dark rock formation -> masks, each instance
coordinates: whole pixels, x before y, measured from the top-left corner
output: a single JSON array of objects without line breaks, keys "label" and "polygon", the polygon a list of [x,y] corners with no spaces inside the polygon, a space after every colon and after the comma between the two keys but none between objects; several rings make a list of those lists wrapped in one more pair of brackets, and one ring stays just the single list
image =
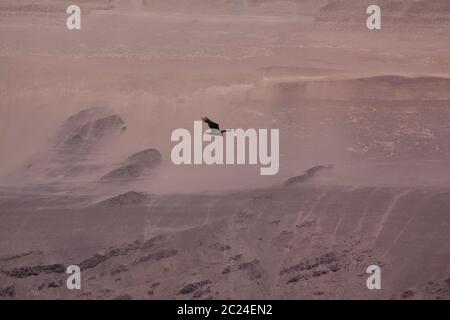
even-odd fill
[{"label": "dark rock formation", "polygon": [[204,280],[204,281],[193,283],[185,285],[182,289],[180,289],[178,293],[184,295],[189,294],[203,287],[203,286],[213,283],[209,280]]},{"label": "dark rock formation", "polygon": [[55,144],[55,149],[60,152],[63,152],[66,157],[82,156],[89,152],[96,151],[100,148],[105,147],[115,140],[118,136],[126,130],[126,127],[123,120],[111,110],[107,108],[92,108],[83,110],[67,119],[58,133]]},{"label": "dark rock formation", "polygon": [[337,258],[335,253],[334,252],[330,252],[320,256],[312,260],[308,260],[284,269],[280,272],[281,275],[287,273],[297,272],[312,269],[324,264],[331,264],[335,262],[336,262]]},{"label": "dark rock formation", "polygon": [[123,180],[137,178],[143,174],[149,169],[151,169],[159,165],[162,159],[161,153],[155,149],[151,148],[146,150],[136,153],[127,158],[124,164],[118,168],[111,171],[101,177],[101,180]]},{"label": "dark rock formation", "polygon": [[24,278],[32,276],[36,276],[42,273],[64,273],[66,270],[65,266],[61,264],[53,264],[51,265],[44,265],[28,266],[16,268],[7,271],[3,271],[3,273],[11,277],[20,278]]},{"label": "dark rock formation", "polygon": [[0,288],[0,297],[7,297],[11,298],[15,297],[16,292],[15,291],[15,286],[13,285],[11,285],[4,288]]},{"label": "dark rock formation", "polygon": [[317,165],[303,172],[303,174],[297,176],[291,177],[283,181],[283,185],[287,186],[305,182],[309,181],[319,172],[323,170],[332,168],[334,166],[332,165]]},{"label": "dark rock formation", "polygon": [[96,254],[84,260],[78,264],[82,271],[88,269],[92,269],[111,258],[121,256],[125,256],[132,252],[150,249],[165,237],[161,236],[156,236],[144,242],[136,241],[123,247],[112,248],[103,254]]},{"label": "dark rock formation", "polygon": [[35,155],[25,163],[25,170],[21,170],[15,173],[15,180],[25,180],[38,177],[45,179],[50,178],[60,178],[75,177],[85,173],[89,174],[95,172],[105,164],[96,161],[99,153],[107,152],[117,139],[126,129],[124,122],[119,115],[114,114],[114,110],[107,108],[92,108],[83,110],[68,118],[62,125],[51,140],[48,148]]},{"label": "dark rock formation", "polygon": [[116,207],[118,206],[135,205],[144,203],[149,200],[149,195],[146,194],[133,191],[132,191],[125,193],[100,202],[100,204],[110,206]]},{"label": "dark rock formation", "polygon": [[124,265],[118,265],[118,266],[114,268],[111,272],[111,276],[112,274],[113,276],[123,272],[129,271],[129,269]]},{"label": "dark rock formation", "polygon": [[260,263],[258,259],[255,259],[249,262],[242,263],[238,266],[239,270],[243,270],[247,271],[247,276],[248,276],[250,280],[255,280],[261,278],[262,276],[259,266]]},{"label": "dark rock formation", "polygon": [[58,288],[63,286],[63,279],[62,281],[61,279],[56,281],[52,280],[47,280],[40,285],[39,284],[38,290],[42,290],[48,288]]},{"label": "dark rock formation", "polygon": [[145,256],[138,259],[136,263],[140,263],[148,261],[153,261],[162,260],[160,259],[171,257],[177,254],[177,250],[169,249],[168,250],[164,250]]}]

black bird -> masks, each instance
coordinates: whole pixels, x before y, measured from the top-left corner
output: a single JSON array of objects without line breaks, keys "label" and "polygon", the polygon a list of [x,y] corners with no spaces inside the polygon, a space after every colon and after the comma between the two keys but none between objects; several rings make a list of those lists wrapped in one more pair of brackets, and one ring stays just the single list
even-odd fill
[{"label": "black bird", "polygon": [[215,130],[220,131],[221,135],[222,134],[228,130],[221,130],[218,123],[211,121],[209,118],[205,116],[206,117],[202,117],[202,121],[208,124],[209,128],[213,130],[213,131]]}]

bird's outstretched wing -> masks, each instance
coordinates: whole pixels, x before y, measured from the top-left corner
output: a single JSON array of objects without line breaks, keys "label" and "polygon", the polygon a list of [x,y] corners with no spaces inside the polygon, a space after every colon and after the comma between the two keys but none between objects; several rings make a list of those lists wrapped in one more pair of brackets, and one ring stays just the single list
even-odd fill
[{"label": "bird's outstretched wing", "polygon": [[202,121],[208,124],[209,128],[213,129],[217,129],[220,130],[219,128],[219,124],[216,123],[212,121],[207,117],[205,116],[206,117],[202,117]]}]

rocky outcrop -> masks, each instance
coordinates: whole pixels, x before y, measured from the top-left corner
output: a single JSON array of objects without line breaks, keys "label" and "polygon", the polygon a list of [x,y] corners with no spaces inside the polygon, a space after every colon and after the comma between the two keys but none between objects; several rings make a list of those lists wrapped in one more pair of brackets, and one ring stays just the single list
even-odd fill
[{"label": "rocky outcrop", "polygon": [[20,278],[25,278],[27,277],[40,275],[42,273],[64,273],[66,270],[65,266],[61,264],[53,264],[51,265],[44,265],[28,266],[16,268],[7,271],[3,271],[3,273],[11,277]]},{"label": "rocky outcrop", "polygon": [[100,202],[100,204],[115,207],[125,206],[129,205],[133,205],[142,204],[149,200],[150,196],[146,194],[133,191],[132,191],[125,193]]},{"label": "rocky outcrop", "polygon": [[309,181],[318,174],[318,172],[322,171],[326,169],[330,169],[334,166],[332,165],[318,165],[308,169],[301,174],[293,177],[291,177],[283,181],[283,185],[286,186],[294,185],[300,183],[308,182]]},{"label": "rocky outcrop", "polygon": [[15,287],[14,285],[11,285],[4,288],[0,288],[0,297],[13,298],[14,298],[16,294]]},{"label": "rocky outcrop", "polygon": [[180,294],[184,295],[189,294],[203,287],[212,283],[210,280],[203,280],[203,281],[192,283],[186,285],[181,289],[178,292],[178,294]]},{"label": "rocky outcrop", "polygon": [[124,164],[101,177],[101,180],[105,181],[116,180],[121,180],[134,179],[139,177],[149,170],[157,166],[161,163],[162,157],[160,152],[153,148],[151,148],[146,150],[136,153],[127,158]]},{"label": "rocky outcrop", "polygon": [[63,152],[65,156],[82,156],[90,152],[97,151],[107,146],[111,143],[121,134],[126,130],[125,124],[121,117],[115,114],[113,110],[105,107],[97,107],[83,110],[69,117],[61,127],[56,136],[54,147],[58,152]]},{"label": "rocky outcrop", "polygon": [[113,109],[103,108],[90,108],[79,112],[71,116],[63,123],[50,142],[47,148],[32,157],[25,163],[24,170],[16,171],[14,180],[27,180],[31,178],[40,178],[46,181],[48,178],[59,179],[77,177],[83,174],[93,174],[107,164],[103,159],[99,162],[99,154],[103,154],[107,153],[121,135],[127,130],[124,122],[120,116],[114,113]]}]

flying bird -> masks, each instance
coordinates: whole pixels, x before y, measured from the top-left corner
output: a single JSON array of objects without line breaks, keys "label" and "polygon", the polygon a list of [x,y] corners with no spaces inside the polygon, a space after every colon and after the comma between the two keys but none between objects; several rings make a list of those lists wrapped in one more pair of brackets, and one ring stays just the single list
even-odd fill
[{"label": "flying bird", "polygon": [[213,135],[216,135],[216,133],[222,135],[224,135],[222,134],[228,130],[221,130],[218,123],[211,121],[208,117],[204,116],[206,117],[202,117],[202,121],[208,124],[208,125],[211,130]]}]

